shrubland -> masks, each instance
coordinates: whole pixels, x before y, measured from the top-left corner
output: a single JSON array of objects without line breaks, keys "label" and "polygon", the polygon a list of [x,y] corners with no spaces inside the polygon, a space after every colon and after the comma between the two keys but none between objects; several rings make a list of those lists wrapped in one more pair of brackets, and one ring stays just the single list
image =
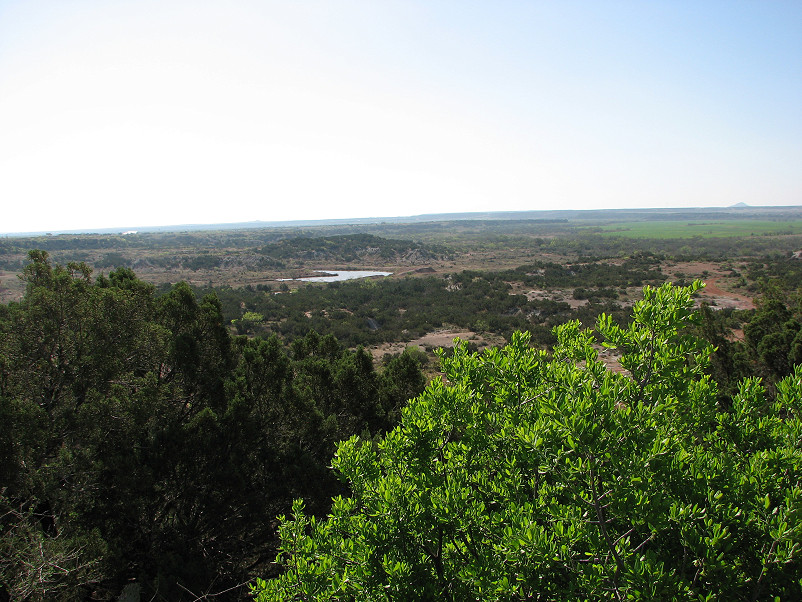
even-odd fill
[{"label": "shrubland", "polygon": [[[351,346],[410,340],[447,325],[468,329],[486,330],[507,338],[516,330],[537,331],[538,343],[553,343],[550,328],[577,316],[577,312],[554,291],[580,289],[591,303],[580,311],[584,320],[593,320],[604,310],[621,312],[609,303],[624,295],[619,291],[638,290],[645,283],[658,284],[666,279],[659,266],[660,258],[647,254],[638,254],[616,262],[590,258],[561,264],[550,261],[540,261],[505,270],[464,270],[444,275],[421,275],[398,278],[330,283],[322,286],[303,286],[289,294],[263,287],[224,287],[198,288],[200,293],[214,293],[220,299],[224,318],[237,321],[248,311],[263,316],[261,323],[250,325],[254,332],[273,333],[288,339],[304,335],[311,330],[335,334],[338,339]],[[540,298],[527,296],[525,290],[548,291],[548,296]]]},{"label": "shrubland", "polygon": [[[165,285],[157,288],[118,263],[131,259],[133,251],[77,238],[88,258],[97,256],[111,272],[97,276],[80,260],[55,266],[45,251],[33,251],[23,269],[25,295],[0,310],[0,595],[16,599],[114,599],[126,584],[140,587],[142,599],[239,599],[258,575],[260,599],[750,599],[793,599],[799,590],[800,372],[802,317],[797,295],[798,260],[783,254],[743,261],[744,278],[763,293],[754,311],[692,309],[693,287],[662,286],[666,256],[635,249],[639,243],[598,234],[533,240],[524,223],[519,234],[482,239],[487,248],[532,254],[514,266],[299,288],[290,293],[260,286]],[[345,259],[367,246],[398,256],[416,246],[354,235],[313,238],[288,232],[268,239],[253,233],[220,235],[265,265],[292,262],[295,251]],[[467,343],[439,356],[439,374],[425,391],[420,354],[406,352],[376,364],[361,346],[403,340],[449,325],[501,335],[509,344],[476,354]],[[167,260],[214,271],[227,266],[231,256],[210,249]],[[153,237],[160,251],[209,235],[201,233]],[[727,254],[738,241],[705,240],[694,251]],[[754,249],[776,248],[777,240],[755,236]],[[477,244],[468,234],[455,234],[448,245]],[[68,255],[69,240],[52,237],[51,246]],[[627,307],[643,284],[651,284],[633,310]],[[661,249],[679,253],[679,241],[666,240]],[[527,295],[534,290],[569,294]]]}]

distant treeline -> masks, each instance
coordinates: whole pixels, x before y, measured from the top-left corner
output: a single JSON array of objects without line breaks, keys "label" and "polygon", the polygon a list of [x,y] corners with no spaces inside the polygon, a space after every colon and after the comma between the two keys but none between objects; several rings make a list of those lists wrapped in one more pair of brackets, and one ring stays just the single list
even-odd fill
[{"label": "distant treeline", "polygon": [[421,245],[409,240],[386,239],[369,234],[354,234],[348,235],[321,237],[298,237],[269,244],[259,249],[259,253],[277,259],[297,259],[323,261],[348,262],[377,258],[382,260],[409,261],[416,263],[442,258],[449,254],[448,249],[441,245]]},{"label": "distant treeline", "polygon": [[[272,235],[263,236],[271,242],[246,249],[235,233],[225,231],[218,233],[193,233],[181,235],[157,234],[118,236],[74,236],[44,237],[33,239],[8,239],[0,242],[0,267],[7,269],[21,269],[25,261],[24,254],[32,246],[57,254],[62,259],[90,263],[95,269],[155,267],[165,269],[211,270],[220,268],[283,269],[288,261],[302,262],[307,260],[345,263],[368,260],[380,265],[387,262],[418,264],[449,257],[452,252],[443,245],[417,243],[410,240],[389,239],[363,233],[329,236],[295,236],[285,239]],[[175,253],[147,253],[144,251],[163,251],[174,247]],[[249,245],[259,241],[245,237]]]}]

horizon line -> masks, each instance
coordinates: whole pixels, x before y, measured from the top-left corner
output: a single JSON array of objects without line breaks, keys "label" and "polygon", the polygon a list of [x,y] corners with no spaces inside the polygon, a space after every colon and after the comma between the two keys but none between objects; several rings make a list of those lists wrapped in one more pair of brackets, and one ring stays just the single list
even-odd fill
[{"label": "horizon line", "polygon": [[18,238],[69,235],[105,234],[128,235],[146,233],[175,233],[179,232],[269,228],[309,227],[331,225],[360,225],[390,223],[400,224],[451,221],[504,219],[503,216],[530,214],[580,214],[626,212],[642,213],[667,212],[679,212],[692,213],[702,211],[713,211],[718,212],[741,209],[764,210],[779,210],[802,209],[802,205],[750,205],[740,202],[727,206],[674,207],[601,208],[579,209],[541,209],[429,213],[401,216],[384,216],[287,220],[258,220],[230,222],[194,223],[141,226],[119,226],[76,228],[61,230],[40,230],[0,232],[0,236]]}]

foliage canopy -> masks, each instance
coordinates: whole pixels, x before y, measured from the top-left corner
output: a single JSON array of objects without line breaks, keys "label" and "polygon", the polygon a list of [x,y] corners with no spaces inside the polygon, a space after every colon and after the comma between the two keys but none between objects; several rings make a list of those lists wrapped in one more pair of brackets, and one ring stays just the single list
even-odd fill
[{"label": "foliage canopy", "polygon": [[[292,518],[280,525],[282,577],[256,583],[257,600],[522,600],[723,599],[730,600],[797,599],[802,585],[802,448],[802,367],[778,383],[776,397],[769,403],[758,379],[744,380],[729,409],[717,407],[716,385],[705,373],[711,348],[682,331],[693,319],[692,296],[701,283],[686,287],[646,288],[626,328],[601,315],[593,332],[572,321],[556,328],[557,344],[552,355],[530,348],[527,335],[518,332],[506,347],[472,355],[463,344],[451,357],[441,357],[446,381],[436,380],[403,409],[401,424],[375,444],[354,437],[340,444],[333,465],[351,488],[351,496],[335,498],[331,514],[323,521],[306,515],[302,501],[295,501]],[[609,368],[599,358],[596,341],[621,351],[620,371]]]},{"label": "foliage canopy", "polygon": [[46,251],[32,251],[23,275],[28,290],[21,302],[0,306],[0,600],[114,600],[127,583],[139,585],[143,599],[196,600],[199,592],[239,591],[275,553],[274,516],[289,509],[293,497],[305,497],[312,511],[326,513],[332,497],[343,489],[327,468],[337,442],[359,432],[367,438],[394,425],[400,405],[423,389],[424,379],[417,361],[407,353],[392,359],[377,373],[365,349],[347,350],[333,337],[310,333],[287,350],[275,336],[267,339],[232,338],[224,324],[219,300],[212,294],[199,299],[187,284],[179,283],[161,297],[125,267],[94,279],[86,264],[51,265]]}]

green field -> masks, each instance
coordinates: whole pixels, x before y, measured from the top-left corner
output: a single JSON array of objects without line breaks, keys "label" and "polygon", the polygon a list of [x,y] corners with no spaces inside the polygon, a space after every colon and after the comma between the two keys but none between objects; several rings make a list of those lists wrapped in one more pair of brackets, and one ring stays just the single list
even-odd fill
[{"label": "green field", "polygon": [[677,238],[759,236],[802,234],[802,220],[782,221],[747,220],[696,221],[679,220],[677,221],[644,221],[613,223],[601,226],[589,227],[587,229],[603,234],[640,238],[670,239]]}]

